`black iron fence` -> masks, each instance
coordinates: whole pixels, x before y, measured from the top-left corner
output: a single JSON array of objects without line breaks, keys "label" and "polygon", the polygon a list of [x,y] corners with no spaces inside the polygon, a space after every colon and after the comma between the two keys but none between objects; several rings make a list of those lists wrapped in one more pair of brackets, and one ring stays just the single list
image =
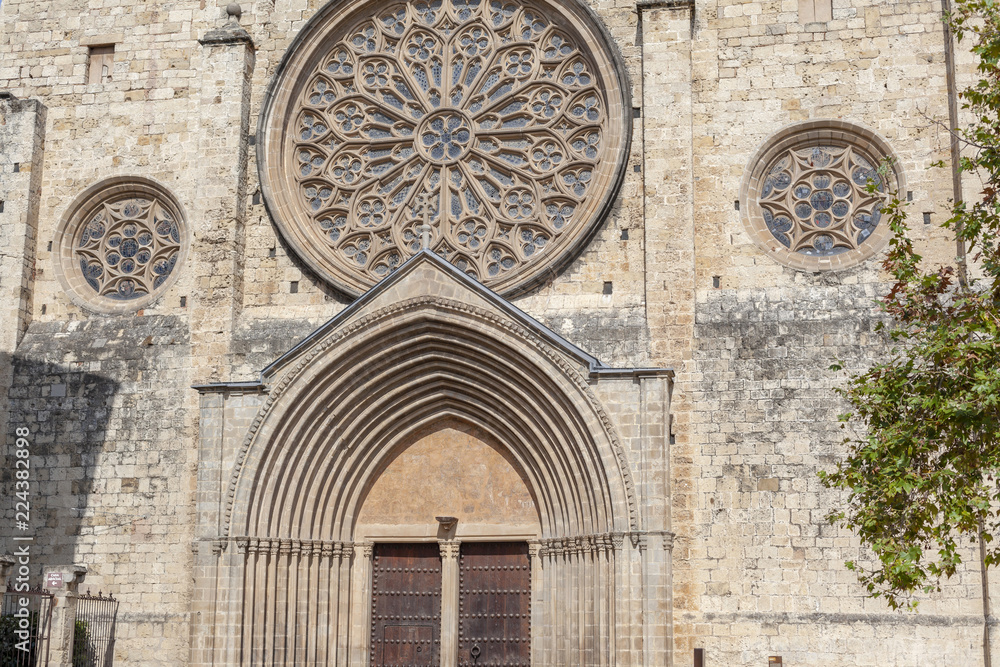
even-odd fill
[{"label": "black iron fence", "polygon": [[48,663],[53,595],[44,589],[33,589],[26,591],[15,591],[8,583],[0,611],[0,667],[46,667]]},{"label": "black iron fence", "polygon": [[110,595],[106,597],[99,592],[95,597],[88,590],[87,594],[78,596],[74,628],[72,662],[73,667],[109,667],[113,665],[116,622],[119,601]]}]

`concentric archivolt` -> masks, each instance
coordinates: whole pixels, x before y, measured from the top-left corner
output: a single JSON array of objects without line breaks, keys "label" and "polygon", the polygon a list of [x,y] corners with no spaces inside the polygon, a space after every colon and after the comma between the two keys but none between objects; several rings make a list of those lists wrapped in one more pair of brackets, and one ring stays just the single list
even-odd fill
[{"label": "concentric archivolt", "polygon": [[[573,535],[612,530],[639,530],[635,489],[624,451],[611,422],[579,372],[530,332],[479,308],[439,298],[421,297],[375,312],[316,345],[288,369],[273,388],[258,413],[237,456],[228,491],[223,534],[291,535],[311,539],[350,539],[350,526],[342,523],[355,513],[348,496],[335,489],[362,489],[365,475],[378,468],[377,458],[392,450],[390,439],[405,435],[406,424],[422,425],[443,417],[470,420],[508,445],[538,496],[543,529],[549,534]],[[564,378],[568,386],[552,378],[543,395],[532,398],[532,381],[516,379],[537,374],[510,349],[494,361],[507,365],[492,388],[479,387],[484,361],[467,356],[480,346],[482,327],[508,329],[510,335],[542,353],[559,371],[543,377]],[[316,479],[292,481],[274,475],[274,466],[283,467],[295,456],[295,470],[311,471]],[[365,401],[349,397],[358,364],[366,368]],[[303,517],[314,512],[331,513],[323,520],[309,519],[311,535],[302,533]],[[380,331],[377,353],[364,340],[365,332]],[[316,507],[290,509],[291,497],[308,499]],[[432,321],[412,315],[429,310],[440,315]],[[407,370],[405,359],[420,357],[419,368]],[[363,424],[363,444],[350,430]],[[501,406],[518,404],[514,394],[520,395],[522,405],[505,412]],[[327,496],[336,499],[336,509],[326,509]],[[444,329],[457,338],[449,342],[442,338]],[[347,350],[335,358],[329,355],[334,348]],[[382,383],[375,392],[366,383]],[[284,526],[267,526],[277,519]],[[468,382],[467,373],[480,379]],[[483,413],[483,405],[496,406]]]},{"label": "concentric archivolt", "polygon": [[621,178],[628,140],[626,91],[619,81],[616,57],[590,11],[543,0],[515,4],[506,0],[431,0],[363,6],[350,0],[320,14],[286,58],[262,118],[267,167],[260,171],[268,203],[284,235],[306,261],[350,295],[365,291],[426,245],[495,291],[507,293],[525,289],[577,253],[610,206]]}]

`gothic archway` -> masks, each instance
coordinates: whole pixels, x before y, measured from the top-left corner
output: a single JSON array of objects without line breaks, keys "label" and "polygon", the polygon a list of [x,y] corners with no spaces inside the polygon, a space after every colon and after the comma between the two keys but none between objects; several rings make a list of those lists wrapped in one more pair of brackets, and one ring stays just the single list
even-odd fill
[{"label": "gothic archway", "polygon": [[[590,384],[602,371],[618,379],[618,397],[632,399],[637,380],[629,371],[608,369],[503,302],[436,256],[424,253],[264,371],[260,388],[266,394],[241,446],[233,451],[228,485],[220,498],[213,617],[216,664],[282,664],[363,665],[368,659],[373,535],[357,533],[357,520],[369,490],[407,443],[443,424],[462,424],[486,435],[522,480],[538,514],[534,529],[516,531],[518,539],[530,538],[532,665],[607,664],[642,631],[638,598],[631,593],[647,583],[636,579],[646,544],[628,448],[641,446],[638,431],[625,446]],[[434,540],[433,532],[402,535],[406,540]]]}]

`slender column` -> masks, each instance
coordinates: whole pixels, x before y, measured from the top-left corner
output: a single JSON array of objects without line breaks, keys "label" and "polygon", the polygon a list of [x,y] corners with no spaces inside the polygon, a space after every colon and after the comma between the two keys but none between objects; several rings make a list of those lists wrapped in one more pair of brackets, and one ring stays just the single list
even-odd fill
[{"label": "slender column", "polygon": [[617,663],[616,654],[617,647],[616,602],[617,597],[615,572],[616,564],[616,554],[611,535],[605,535],[605,554],[606,608],[607,616],[605,624],[608,634],[608,667],[612,667]]},{"label": "slender column", "polygon": [[288,572],[289,581],[286,605],[285,660],[288,665],[296,665],[303,664],[301,656],[297,651],[299,637],[301,629],[298,625],[298,606],[302,595],[300,573],[300,565],[302,554],[302,543],[298,540],[292,540],[290,547]]},{"label": "slender column", "polygon": [[253,594],[253,618],[251,630],[250,663],[256,665],[264,664],[265,618],[265,607],[268,596],[266,592],[268,549],[268,541],[253,537],[251,541],[251,548],[254,553],[255,571]]},{"label": "slender column", "polygon": [[[540,553],[542,581],[539,602],[541,606],[539,610],[539,615],[542,620],[539,635],[541,664],[547,667],[553,664],[554,654],[555,631],[554,629],[555,617],[553,613],[554,581],[553,577],[554,559],[551,540],[544,540]],[[533,625],[533,635],[535,630]]]},{"label": "slender column", "polygon": [[336,576],[336,566],[332,558],[333,548],[331,544],[325,543],[318,546],[318,552],[314,550],[314,558],[317,562],[317,590],[315,616],[315,634],[314,638],[315,648],[314,656],[316,664],[325,666],[334,662],[329,654],[329,635],[335,634],[336,626],[335,618],[331,616],[331,606],[336,598],[331,586],[331,579]]},{"label": "slender column", "polygon": [[544,597],[542,589],[542,546],[538,540],[528,540],[528,551],[530,571],[530,598],[531,602],[530,615],[531,648],[532,664],[537,665],[545,664],[542,655],[540,638],[543,634],[543,628],[542,607],[544,603]]},{"label": "slender column", "polygon": [[439,540],[439,545],[442,562],[441,612],[440,661],[441,667],[456,667],[458,662],[458,633],[460,593],[459,588],[459,573],[460,541],[456,540]]},{"label": "slender column", "polygon": [[274,641],[275,655],[274,662],[280,665],[286,661],[287,657],[289,637],[287,633],[289,594],[290,583],[289,578],[291,567],[291,541],[282,538],[279,542],[277,573],[277,587]]},{"label": "slender column", "polygon": [[587,585],[586,570],[586,553],[584,539],[578,537],[573,539],[572,546],[574,605],[576,611],[577,626],[575,632],[577,636],[578,658],[578,665],[589,665],[589,659],[587,629],[587,600],[586,589]]},{"label": "slender column", "polygon": [[631,615],[630,594],[631,582],[629,576],[630,560],[625,549],[624,533],[616,532],[611,534],[615,560],[615,597],[615,649],[613,653],[617,658],[614,664],[628,667],[632,664],[631,655]]},{"label": "slender column", "polygon": [[596,667],[598,663],[598,639],[596,635],[596,626],[594,585],[596,572],[594,565],[594,550],[592,538],[588,536],[582,539],[582,547],[580,557],[582,566],[581,571],[582,575],[580,580],[582,602],[585,606],[585,624],[583,628],[586,664]]},{"label": "slender column", "polygon": [[593,555],[594,567],[593,593],[594,599],[594,630],[597,640],[597,654],[596,664],[602,667],[608,667],[608,644],[607,601],[612,597],[612,593],[608,588],[606,564],[606,535],[596,535],[594,539],[594,551]]},{"label": "slender column", "polygon": [[652,634],[653,601],[651,593],[653,587],[651,582],[655,575],[650,571],[654,566],[647,555],[648,539],[647,534],[643,533],[638,536],[636,545],[638,552],[640,569],[639,573],[642,639],[642,667],[653,667]]},{"label": "slender column", "polygon": [[292,629],[295,649],[294,660],[296,665],[305,665],[312,664],[307,655],[307,649],[313,645],[310,639],[311,625],[310,620],[315,618],[314,614],[310,615],[309,611],[310,600],[316,590],[315,581],[310,579],[310,568],[312,560],[312,544],[306,540],[299,543],[300,548],[296,563],[298,572],[297,576],[295,614],[295,621]]},{"label": "slender column", "polygon": [[333,544],[331,548],[330,571],[330,593],[328,605],[329,611],[329,631],[327,637],[327,664],[332,666],[341,667],[344,663],[344,657],[346,653],[346,626],[342,626],[342,620],[347,614],[341,612],[342,600],[345,594],[342,575],[345,545],[338,542]]},{"label": "slender column", "polygon": [[[350,659],[350,618],[352,557],[354,553],[354,545],[350,543],[340,543],[338,552],[339,572],[337,615],[336,663],[337,667],[347,667]],[[366,601],[366,605],[371,603]]]},{"label": "slender column", "polygon": [[354,558],[352,566],[351,605],[351,620],[350,664],[354,667],[362,667],[368,664],[370,651],[370,618],[372,587],[372,562],[374,545],[371,541],[354,544]]},{"label": "slender column", "polygon": [[555,583],[552,597],[553,617],[555,621],[554,633],[555,637],[555,647],[554,664],[563,664],[572,663],[569,652],[570,644],[570,613],[572,609],[567,571],[565,545],[565,541],[557,538],[553,541],[554,555],[554,567]]},{"label": "slender column", "polygon": [[673,612],[672,577],[672,553],[675,535],[671,532],[663,532],[662,537],[663,559],[662,573],[663,587],[661,604],[665,610],[663,623],[665,634],[664,659],[662,664],[669,665],[674,664],[673,657]]},{"label": "slender column", "polygon": [[243,574],[242,578],[241,595],[236,596],[239,607],[236,619],[238,626],[234,629],[237,640],[236,653],[232,660],[232,664],[241,664],[249,659],[252,630],[255,567],[254,556],[249,538],[238,538],[237,545],[239,559],[242,564]]},{"label": "slender column", "polygon": [[277,582],[280,570],[278,564],[280,548],[280,541],[272,538],[269,543],[266,587],[266,591],[275,593],[266,595],[267,602],[265,615],[266,623],[264,629],[264,664],[274,664],[277,659],[276,646],[278,601],[276,593],[282,586]]}]

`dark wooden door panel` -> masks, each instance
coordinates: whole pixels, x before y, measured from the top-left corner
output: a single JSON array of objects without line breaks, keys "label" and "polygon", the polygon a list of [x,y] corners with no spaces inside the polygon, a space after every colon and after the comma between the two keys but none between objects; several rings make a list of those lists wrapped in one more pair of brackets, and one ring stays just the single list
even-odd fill
[{"label": "dark wooden door panel", "polygon": [[377,667],[407,667],[439,665],[441,588],[441,563],[438,544],[375,544],[373,557],[372,638],[372,666]]},{"label": "dark wooden door panel", "polygon": [[460,578],[459,647],[458,664],[462,667],[530,666],[530,565],[526,543],[463,543],[461,547]]}]

